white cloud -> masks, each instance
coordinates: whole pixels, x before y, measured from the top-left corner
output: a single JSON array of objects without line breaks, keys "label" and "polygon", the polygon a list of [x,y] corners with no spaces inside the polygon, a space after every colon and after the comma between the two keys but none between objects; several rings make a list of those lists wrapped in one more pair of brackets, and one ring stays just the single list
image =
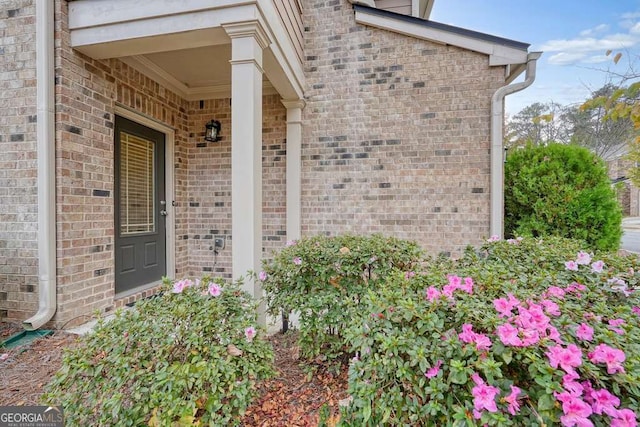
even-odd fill
[{"label": "white cloud", "polygon": [[630,34],[624,34],[618,33],[599,38],[590,37],[569,39],[551,40],[542,45],[541,50],[551,52],[591,52],[611,50],[630,48],[635,45],[640,41],[640,37],[636,37]]},{"label": "white cloud", "polygon": [[564,52],[560,52],[549,57],[547,62],[554,65],[568,65],[573,64],[580,61],[586,57],[587,55],[584,53],[577,52],[573,53]]},{"label": "white cloud", "polygon": [[637,23],[636,23],[631,27],[629,28],[629,32],[632,34],[640,34],[640,22]]},{"label": "white cloud", "polygon": [[597,26],[596,27],[585,30],[579,33],[581,37],[587,37],[595,35],[595,34],[605,32],[609,30],[609,25],[607,24],[601,24]]},{"label": "white cloud", "polygon": [[595,55],[584,58],[580,62],[588,64],[598,64],[612,61],[612,56],[614,55],[609,56],[605,55]]}]

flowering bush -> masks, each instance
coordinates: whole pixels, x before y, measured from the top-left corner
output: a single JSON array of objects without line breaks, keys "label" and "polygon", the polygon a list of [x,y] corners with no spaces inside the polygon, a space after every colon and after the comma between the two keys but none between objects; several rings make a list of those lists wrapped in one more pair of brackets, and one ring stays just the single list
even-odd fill
[{"label": "flowering bush", "polygon": [[277,314],[282,310],[287,312],[294,308],[300,315],[300,340],[301,356],[311,359],[319,355],[333,360],[345,354],[345,343],[342,333],[360,309],[360,297],[369,289],[373,289],[384,283],[389,272],[395,269],[409,270],[421,259],[421,251],[415,243],[377,235],[369,236],[354,236],[345,235],[336,237],[319,236],[291,242],[268,263],[259,275],[272,314]]},{"label": "flowering bush", "polygon": [[528,238],[489,242],[478,252],[469,249],[460,261],[430,260],[423,270],[410,277],[403,272],[390,273],[385,279],[386,283],[362,297],[359,313],[363,313],[344,334],[356,354],[350,365],[349,391],[354,400],[342,415],[341,425],[492,425],[635,426],[640,409],[640,305],[636,259],[594,254],[580,250],[579,242],[555,238],[542,240]]},{"label": "flowering bush", "polygon": [[193,423],[207,425],[237,425],[239,416],[244,412],[255,392],[256,382],[272,375],[273,352],[267,342],[262,339],[263,331],[258,329],[254,301],[235,284],[229,284],[204,278],[195,282],[187,279],[165,284],[163,295],[137,303],[134,309],[117,313],[115,319],[108,322],[100,321],[94,331],[85,337],[82,344],[65,355],[62,367],[50,384],[46,399],[49,403],[63,406],[67,420],[74,425],[189,425]]}]

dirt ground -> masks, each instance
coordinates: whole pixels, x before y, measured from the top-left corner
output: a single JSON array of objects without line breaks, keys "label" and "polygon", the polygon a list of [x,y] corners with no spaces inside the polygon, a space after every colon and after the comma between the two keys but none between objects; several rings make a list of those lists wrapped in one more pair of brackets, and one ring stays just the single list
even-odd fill
[{"label": "dirt ground", "polygon": [[[259,387],[260,394],[248,410],[242,421],[244,426],[255,427],[266,427],[285,426],[290,427],[317,426],[321,408],[326,405],[329,413],[334,416],[328,420],[330,426],[337,418],[339,401],[347,397],[347,373],[344,369],[337,375],[330,374],[322,365],[316,366],[316,372],[312,376],[299,362],[295,333],[278,334],[269,338],[275,353],[276,376]],[[38,405],[45,386],[61,365],[64,348],[76,345],[78,336],[57,330],[53,335],[39,339],[25,346],[9,349],[0,349],[0,405]],[[20,325],[4,322],[0,322],[0,341],[22,330]]]}]

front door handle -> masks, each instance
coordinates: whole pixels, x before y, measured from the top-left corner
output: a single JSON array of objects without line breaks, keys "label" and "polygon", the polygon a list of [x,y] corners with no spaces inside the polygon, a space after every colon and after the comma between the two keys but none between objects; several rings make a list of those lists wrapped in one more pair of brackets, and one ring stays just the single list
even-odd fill
[{"label": "front door handle", "polygon": [[165,216],[167,216],[167,211],[165,210],[161,210],[160,213],[160,215]]}]

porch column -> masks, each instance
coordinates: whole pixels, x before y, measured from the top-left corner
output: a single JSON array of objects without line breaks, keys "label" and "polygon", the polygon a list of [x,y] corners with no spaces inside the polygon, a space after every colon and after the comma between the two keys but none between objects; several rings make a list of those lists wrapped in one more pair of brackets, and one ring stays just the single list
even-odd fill
[{"label": "porch column", "polygon": [[297,100],[289,101],[283,100],[282,103],[286,107],[287,111],[286,152],[286,226],[287,240],[298,240],[301,236],[301,153],[302,131],[302,110],[305,104],[304,100]]},{"label": "porch column", "polygon": [[231,110],[232,172],[232,257],[233,279],[245,277],[243,288],[253,296],[259,299],[262,290],[259,281],[253,281],[245,276],[250,269],[258,273],[261,269],[262,245],[262,61],[263,49],[269,45],[269,39],[260,23],[255,21],[224,25],[225,30],[231,39],[231,88],[232,106]]}]

